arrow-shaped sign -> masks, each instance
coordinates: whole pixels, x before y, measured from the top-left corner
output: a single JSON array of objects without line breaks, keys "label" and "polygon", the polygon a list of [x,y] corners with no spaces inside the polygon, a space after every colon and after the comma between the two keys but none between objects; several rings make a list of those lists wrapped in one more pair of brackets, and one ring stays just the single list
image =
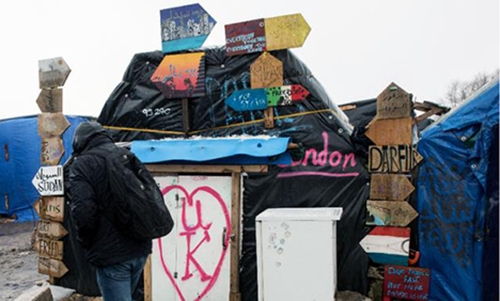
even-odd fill
[{"label": "arrow-shaped sign", "polygon": [[371,175],[370,194],[370,199],[387,200],[391,200],[402,201],[406,199],[415,189],[415,188],[409,179],[403,174],[382,174],[372,173]]},{"label": "arrow-shaped sign", "polygon": [[161,31],[162,39],[162,49],[164,53],[169,53],[201,47],[217,22],[198,4],[192,4],[183,6],[160,10]]},{"label": "arrow-shaped sign", "polygon": [[311,29],[301,14],[288,15],[270,18],[253,20],[237,23],[225,25],[226,41],[226,54],[230,56],[258,52],[300,47],[303,45]]},{"label": "arrow-shaped sign", "polygon": [[408,260],[410,244],[410,228],[386,227],[375,227],[372,231],[361,240],[360,244],[371,260],[379,264],[392,264],[404,266],[408,266]]},{"label": "arrow-shaped sign", "polygon": [[263,52],[250,66],[251,89],[274,87],[283,86],[283,63],[278,59],[272,55],[267,52]]},{"label": "arrow-shaped sign", "polygon": [[39,273],[51,276],[51,277],[60,278],[65,275],[68,271],[68,269],[62,261],[54,259],[43,257],[39,257],[39,261],[38,270]]},{"label": "arrow-shaped sign", "polygon": [[371,121],[366,132],[366,136],[371,140],[377,145],[387,145],[408,144],[412,144],[412,118],[410,117],[405,118],[389,119],[379,119],[377,117]]},{"label": "arrow-shaped sign", "polygon": [[68,232],[61,223],[49,221],[50,220],[44,220],[40,219],[38,222],[37,227],[37,231],[39,235],[46,236],[57,240],[63,237],[68,234]]},{"label": "arrow-shaped sign", "polygon": [[62,113],[42,113],[38,115],[38,132],[41,137],[48,137],[61,136],[64,132],[70,125],[69,121],[66,118]]},{"label": "arrow-shaped sign", "polygon": [[389,119],[398,118],[411,117],[411,112],[412,106],[409,94],[397,85],[395,83],[391,83],[383,92],[378,95],[377,100],[377,113],[376,115],[378,119]]},{"label": "arrow-shaped sign", "polygon": [[57,165],[61,159],[65,151],[61,137],[51,137],[49,138],[42,138],[41,145],[41,165]]},{"label": "arrow-shaped sign", "polygon": [[54,88],[52,89],[42,89],[36,101],[36,102],[40,109],[44,113],[53,113],[62,112],[62,88]]},{"label": "arrow-shaped sign", "polygon": [[63,242],[39,237],[36,244],[35,243],[35,248],[41,257],[47,257],[55,259],[62,260],[63,258]]},{"label": "arrow-shaped sign", "polygon": [[50,58],[52,59],[39,60],[39,85],[40,89],[50,88],[54,88],[58,87],[63,86],[65,82],[71,71],[71,70],[65,61],[62,57]]},{"label": "arrow-shaped sign", "polygon": [[41,166],[37,172],[32,180],[32,183],[39,193],[43,196],[65,195],[64,194],[63,172],[63,168],[60,164],[56,166]]},{"label": "arrow-shaped sign", "polygon": [[373,216],[373,220],[366,223],[369,225],[388,226],[392,226],[405,227],[417,217],[418,213],[414,209],[408,202],[402,201],[389,201],[371,200],[367,200],[367,209],[369,213]]},{"label": "arrow-shaped sign", "polygon": [[369,148],[369,163],[368,167],[369,171],[373,173],[377,172],[390,173],[404,173],[409,172],[421,162],[423,158],[414,146],[410,145],[386,145],[382,146],[372,145]]},{"label": "arrow-shaped sign", "polygon": [[309,92],[299,84],[295,85],[287,85],[279,87],[252,89],[237,90],[228,97],[225,102],[227,106],[229,106],[237,111],[241,111],[262,110],[272,106],[283,106],[290,105],[296,102],[304,100],[309,94]]},{"label": "arrow-shaped sign", "polygon": [[35,202],[34,207],[40,219],[46,219],[58,222],[63,222],[64,218],[64,197],[43,196],[45,197],[40,198]]}]

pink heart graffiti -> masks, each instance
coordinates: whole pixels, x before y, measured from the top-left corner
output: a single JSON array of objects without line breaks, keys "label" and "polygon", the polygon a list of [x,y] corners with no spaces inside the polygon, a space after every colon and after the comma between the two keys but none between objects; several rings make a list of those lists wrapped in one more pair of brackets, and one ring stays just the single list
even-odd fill
[{"label": "pink heart graffiti", "polygon": [[[197,269],[200,275],[202,282],[207,282],[205,287],[201,293],[193,301],[201,300],[212,288],[215,284],[221,271],[227,250],[227,248],[223,248],[214,270],[211,275],[202,268],[198,261],[194,258],[194,254],[203,242],[210,242],[211,238],[208,231],[213,223],[202,224],[202,213],[201,200],[194,201],[196,195],[201,192],[205,192],[213,196],[216,201],[220,206],[225,220],[227,230],[223,238],[225,246],[228,246],[231,233],[230,215],[228,209],[219,193],[210,187],[202,186],[195,189],[190,193],[182,186],[178,185],[166,186],[162,191],[163,195],[174,189],[180,190],[186,197],[182,205],[182,224],[175,227],[182,227],[183,230],[178,233],[186,238],[188,251],[186,255],[186,265],[184,275],[180,280],[187,281],[194,275],[190,272],[189,265],[191,262]],[[187,301],[179,285],[164,260],[162,240],[160,238],[158,242],[160,258],[162,266],[167,276],[172,283],[177,293],[182,301]],[[195,207],[197,218],[197,222],[194,226],[187,223],[186,214],[187,207]],[[193,248],[191,248],[191,238],[198,230],[203,231],[204,235],[201,241]],[[211,197],[209,200],[213,200]]]}]

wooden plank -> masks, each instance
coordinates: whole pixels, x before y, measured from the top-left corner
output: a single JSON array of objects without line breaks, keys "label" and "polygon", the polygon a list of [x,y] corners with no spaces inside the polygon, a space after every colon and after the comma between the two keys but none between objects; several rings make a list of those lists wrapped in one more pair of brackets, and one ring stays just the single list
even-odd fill
[{"label": "wooden plank", "polygon": [[53,113],[62,112],[63,106],[62,99],[63,93],[61,88],[53,88],[51,89],[42,89],[36,101],[36,102],[42,113]]},{"label": "wooden plank", "polygon": [[69,121],[66,118],[62,113],[42,113],[38,115],[38,132],[41,137],[48,137],[61,136],[64,132],[70,125]]},{"label": "wooden plank", "polygon": [[39,257],[38,272],[42,274],[48,275],[52,277],[60,278],[65,275],[68,271],[68,269],[62,261],[54,259],[43,257]]},{"label": "wooden plank", "polygon": [[410,98],[409,94],[396,84],[393,82],[377,96],[377,113],[376,118],[381,119],[387,119],[398,118],[411,117],[411,111],[412,107]]},{"label": "wooden plank", "polygon": [[48,138],[42,138],[41,141],[41,157],[40,157],[42,165],[57,165],[60,161],[65,152],[62,139],[59,137],[50,137]]},{"label": "wooden plank", "polygon": [[400,174],[371,174],[370,193],[370,199],[389,200],[396,200],[403,201],[416,189],[406,175]]},{"label": "wooden plank", "polygon": [[377,145],[387,145],[408,144],[412,144],[412,127],[413,123],[411,117],[406,118],[388,119],[379,119],[377,117],[368,125],[368,129],[365,135]]},{"label": "wooden plank", "polygon": [[151,255],[150,253],[146,262],[143,272],[144,286],[143,290],[144,292],[144,301],[152,301],[152,262]]},{"label": "wooden plank", "polygon": [[235,172],[260,173],[268,173],[268,165],[202,165],[165,165],[147,164],[146,166],[150,172],[157,173],[170,173],[174,174],[181,173],[231,173]]},{"label": "wooden plank", "polygon": [[252,89],[283,86],[283,65],[281,61],[272,55],[267,52],[263,52],[250,66],[250,70],[251,86]]},{"label": "wooden plank", "polygon": [[54,197],[46,196],[39,199],[35,202],[34,207],[40,219],[45,219],[58,222],[64,222],[64,197]]},{"label": "wooden plank", "polygon": [[41,257],[46,257],[54,259],[61,260],[63,259],[63,242],[40,237],[39,236],[35,245],[35,248]]},{"label": "wooden plank", "polygon": [[65,61],[62,57],[57,57],[49,59],[39,60],[39,85],[40,89],[53,88],[63,86],[65,82],[71,71],[71,70]]},{"label": "wooden plank", "polygon": [[240,252],[241,232],[240,228],[242,211],[241,213],[241,173],[232,173],[231,204],[231,228],[232,238],[231,236],[230,263],[230,301],[241,299],[240,287],[239,268]]},{"label": "wooden plank", "polygon": [[61,223],[40,219],[38,222],[37,227],[37,231],[38,235],[46,236],[48,237],[56,240],[61,238],[68,234],[68,232]]},{"label": "wooden plank", "polygon": [[412,145],[391,145],[381,146],[369,146],[369,161],[368,168],[370,172],[395,173],[405,173],[409,172],[418,165],[418,163],[424,159]]},{"label": "wooden plank", "polygon": [[430,276],[431,272],[430,270],[431,269],[390,265],[385,265],[384,270],[384,278],[383,293],[384,297],[397,299],[412,300],[429,300],[429,292]]},{"label": "wooden plank", "polygon": [[183,130],[186,135],[188,134],[190,128],[189,121],[189,105],[188,100],[189,99],[186,98],[182,99],[182,114],[183,126]]},{"label": "wooden plank", "polygon": [[391,201],[371,200],[367,200],[367,209],[369,213],[371,218],[367,220],[367,225],[388,226],[406,227],[419,215],[414,209],[408,202],[400,201]]},{"label": "wooden plank", "polygon": [[268,107],[268,108],[264,110],[264,120],[265,128],[268,129],[274,128],[274,114],[273,109],[272,107]]},{"label": "wooden plank", "polygon": [[211,32],[216,23],[216,22],[200,4],[191,4],[189,5],[181,6],[160,10],[161,33],[162,41],[162,51],[165,53],[170,53],[183,50],[200,48]]}]

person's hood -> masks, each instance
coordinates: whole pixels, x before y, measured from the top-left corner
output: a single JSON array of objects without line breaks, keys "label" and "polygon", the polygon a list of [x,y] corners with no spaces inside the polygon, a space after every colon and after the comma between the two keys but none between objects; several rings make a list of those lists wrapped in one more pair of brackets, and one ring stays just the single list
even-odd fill
[{"label": "person's hood", "polygon": [[113,143],[112,139],[102,125],[96,122],[86,122],[79,124],[75,132],[73,143],[73,152],[78,154],[94,146],[106,143]]}]

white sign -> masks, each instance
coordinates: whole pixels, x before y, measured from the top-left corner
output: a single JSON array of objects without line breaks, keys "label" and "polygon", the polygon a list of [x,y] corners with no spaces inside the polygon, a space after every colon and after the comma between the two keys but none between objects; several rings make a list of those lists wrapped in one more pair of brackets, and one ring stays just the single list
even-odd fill
[{"label": "white sign", "polygon": [[56,166],[44,166],[40,167],[32,181],[33,185],[42,196],[61,195],[65,194],[64,193],[63,168],[60,164]]}]

